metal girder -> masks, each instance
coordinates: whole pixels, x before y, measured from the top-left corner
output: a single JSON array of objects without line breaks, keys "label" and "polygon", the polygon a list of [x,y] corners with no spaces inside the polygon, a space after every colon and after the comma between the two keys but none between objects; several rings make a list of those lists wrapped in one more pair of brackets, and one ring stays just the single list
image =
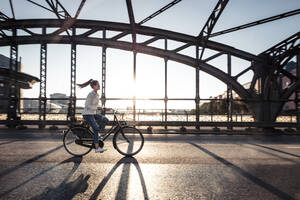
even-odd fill
[{"label": "metal girder", "polygon": [[225,53],[221,52],[219,53],[218,53],[203,60],[201,61],[206,62],[207,62],[216,58],[224,54]]},{"label": "metal girder", "polygon": [[[16,82],[17,82],[15,78],[11,72],[9,75],[10,82],[9,80],[9,91],[8,89],[9,96],[7,114],[7,120],[17,120],[17,111],[19,103],[18,98],[18,91]],[[18,56],[18,46],[16,42],[15,41],[17,35],[17,31],[16,29],[12,29],[12,40],[10,46],[10,57],[9,70],[12,72],[17,72],[18,70],[18,60],[17,62]]]},{"label": "metal girder", "polygon": [[154,37],[150,39],[146,41],[145,40],[142,44],[141,42],[142,45],[147,45],[156,41],[162,38],[159,37]]},{"label": "metal girder", "polygon": [[98,28],[94,28],[92,29],[91,29],[87,31],[84,33],[80,34],[80,36],[85,37],[87,37],[96,32],[102,29]]},{"label": "metal girder", "polygon": [[[153,28],[138,26],[136,28],[137,33],[158,38],[165,38],[186,43],[190,42],[194,45],[198,44],[195,37],[179,33]],[[195,67],[195,59],[174,52],[162,50],[163,52],[159,49],[139,44],[136,44],[138,52],[144,53],[164,58],[167,57],[172,60]],[[76,44],[83,44],[100,46],[104,45],[107,47],[122,49],[132,51],[132,43],[119,41],[114,41],[107,39],[102,39],[78,36],[72,36]],[[129,30],[132,28],[128,24],[108,22],[85,20],[78,20],[73,24],[72,28],[101,28],[105,30]],[[16,20],[11,23],[4,22],[0,22],[0,30],[9,27],[17,27],[24,28],[41,27],[42,25],[50,27],[60,27],[62,20]],[[242,58],[251,61],[262,62],[263,59],[246,52],[234,48],[226,45],[211,41],[207,41],[207,48],[209,48]],[[46,35],[22,36],[18,36],[16,42],[19,44],[30,44],[39,43],[43,41],[47,43],[57,43],[70,44],[70,41],[67,36],[61,36],[58,41],[55,35],[54,35],[44,34]],[[210,66],[210,65],[203,67],[204,63],[201,63],[202,67],[200,69],[218,78],[226,83],[236,85],[232,87],[242,97],[248,97],[249,93],[238,83],[231,77],[229,77],[220,70],[215,70],[216,68]],[[8,45],[11,38],[2,38],[0,41],[0,46]]]},{"label": "metal girder", "polygon": [[245,73],[252,69],[252,66],[251,66],[247,68],[242,71],[233,77],[236,79],[238,79],[238,77],[239,77]]},{"label": "metal girder", "polygon": [[[179,54],[171,51],[166,51],[166,50],[153,47],[136,44],[136,51],[138,52],[163,58],[167,57],[168,59],[184,64],[194,67],[196,66],[196,59],[188,56]],[[213,66],[206,63],[200,62],[200,70],[201,70],[217,78],[227,84],[232,85],[233,89],[243,98],[249,97],[249,93],[237,82],[233,78],[228,76],[227,74]],[[115,48],[130,51],[132,51],[132,43],[127,42],[123,41],[114,41],[107,39],[91,38],[73,37],[73,41],[77,44],[96,46],[102,46],[104,45],[109,48]],[[18,39],[19,44],[30,44],[42,42],[49,43],[54,43],[69,44],[70,42],[68,36],[61,36],[60,40],[58,41],[53,40],[53,37],[49,36],[39,37],[23,36]]]},{"label": "metal girder", "polygon": [[[138,23],[138,25],[141,25],[157,16],[158,15],[170,8],[181,1],[182,0],[175,0],[165,6],[159,10],[155,12]],[[117,40],[127,35],[128,34],[130,33],[126,31],[126,32],[121,33],[111,38],[113,40]]]},{"label": "metal girder", "polygon": [[253,22],[238,26],[228,29],[213,33],[210,34],[210,37],[213,37],[225,34],[236,31],[251,27],[258,25],[259,25],[270,22],[287,17],[289,17],[295,15],[300,14],[300,9],[296,9],[296,10],[291,11],[277,15],[270,17],[259,20]]},{"label": "metal girder", "polygon": [[[232,122],[233,121],[232,117],[233,107],[233,98],[232,87],[229,85],[227,85],[227,97],[228,107],[227,111],[228,109],[227,118],[228,122]],[[231,63],[231,55],[228,54],[227,57],[227,72],[228,76],[232,77],[231,76],[232,67],[231,65],[232,61]],[[232,127],[229,127],[229,129],[232,129]]]},{"label": "metal girder", "polygon": [[219,0],[217,4],[209,17],[209,18],[202,29],[198,36],[199,39],[203,41],[203,47],[201,51],[200,58],[198,59],[202,60],[206,46],[207,40],[208,40],[213,29],[216,23],[223,11],[227,4],[229,0]]},{"label": "metal girder", "polygon": [[[215,25],[220,16],[221,15],[229,0],[219,0],[205,24],[198,36],[197,38],[203,41],[202,42],[201,48],[202,46],[201,53],[199,58],[201,61],[205,50],[205,48],[206,44]],[[175,49],[172,51],[178,52],[192,45],[191,43],[188,43],[184,45]]]},{"label": "metal girder", "polygon": [[[67,36],[71,37],[69,32],[68,31],[69,27],[70,29],[71,27],[76,20],[80,13],[86,1],[87,0],[82,0],[77,10],[74,18],[73,19],[69,13],[60,2],[59,0],[45,0],[51,9],[49,9],[31,0],[27,0],[27,1],[45,9],[46,9],[51,12],[55,13],[55,14],[59,20],[60,19],[62,18],[67,20],[61,25],[59,30],[53,32],[52,34],[59,34],[65,31],[69,35]],[[61,15],[61,13],[64,13],[64,15]]]},{"label": "metal girder", "polygon": [[13,18],[14,20],[15,18],[15,14],[12,1],[13,0],[9,0],[12,14]]},{"label": "metal girder", "polygon": [[130,26],[131,26],[132,35],[133,49],[136,42],[136,38],[135,23],[134,15],[132,5],[131,0],[126,0],[127,9],[129,17]]},{"label": "metal girder", "polygon": [[[76,107],[76,64],[77,50],[76,45],[72,40],[71,47],[71,80],[70,97],[68,109],[68,118],[69,116],[71,120],[73,120],[75,119]],[[74,28],[73,28],[72,33],[73,37],[76,33],[76,29]]]},{"label": "metal girder", "polygon": [[86,1],[87,0],[82,0],[80,5],[79,8],[78,8],[76,13],[74,17],[75,18],[77,19]]},{"label": "metal girder", "polygon": [[280,65],[283,63],[280,63],[286,59],[284,58],[295,56],[298,50],[299,50],[300,44],[300,32],[297,32],[297,33],[293,35],[263,52],[259,55],[266,55],[270,57],[272,61],[272,63],[276,65]]},{"label": "metal girder", "polygon": [[[106,46],[103,45],[102,48],[102,71],[101,75],[102,77],[102,81],[101,94],[102,106],[105,107],[106,101]],[[103,30],[103,39],[107,38],[106,37],[106,32],[107,31]]]},{"label": "metal girder", "polygon": [[[168,119],[168,110],[167,112],[168,104],[168,91],[167,93],[168,89],[168,60],[166,57],[164,60],[165,67],[164,82],[164,92],[165,90],[164,99],[165,108],[164,113],[164,122],[167,123]],[[164,48],[167,52],[168,49],[168,42],[166,38],[164,41]],[[165,124],[165,129],[167,129],[167,127]]]},{"label": "metal girder", "polygon": [[227,4],[229,0],[219,0],[217,4],[209,17],[209,18],[202,29],[198,36],[200,38],[205,37],[207,39],[209,38],[212,31],[216,23],[223,11]]},{"label": "metal girder", "polygon": [[[46,89],[47,65],[47,43],[44,41],[39,41],[41,42],[40,57],[40,86],[39,105],[39,120],[41,120],[45,121],[46,119]],[[43,34],[46,34],[46,28],[43,28],[42,30]],[[43,128],[43,126],[40,127]]]},{"label": "metal girder", "polygon": [[196,51],[196,58],[197,64],[195,68],[196,72],[195,75],[196,75],[195,79],[196,77],[196,85],[195,90],[196,88],[195,97],[195,102],[196,118],[196,123],[197,121],[196,129],[200,129],[200,126],[198,124],[200,120],[200,77],[199,60],[199,46],[197,45],[195,49]]},{"label": "metal girder", "polygon": [[[180,33],[154,28],[142,26],[136,26],[136,33],[139,34],[149,36],[153,36],[157,38],[167,38],[167,39],[185,43],[190,43],[195,46],[199,43],[196,37]],[[9,29],[12,27],[17,28],[36,28],[47,27],[51,28],[60,27],[65,20],[51,19],[33,19],[29,20],[15,20],[10,22],[4,21],[0,21],[0,30],[4,30]],[[122,32],[131,30],[130,25],[122,23],[109,22],[89,20],[76,20],[72,26],[76,28],[87,28],[91,29],[96,27],[107,30],[118,31],[122,31]],[[250,61],[264,62],[264,59],[250,53],[237,49],[233,47],[216,42],[212,41],[207,41],[206,48],[231,54],[233,56]],[[7,39],[3,38],[0,41],[0,46],[4,46],[7,45]],[[37,39],[38,35],[32,38],[34,42]],[[54,37],[52,34],[50,37]],[[200,47],[203,44],[199,44]],[[21,37],[20,35],[17,39]]]},{"label": "metal girder", "polygon": [[137,24],[140,25],[141,25],[152,19],[163,12],[175,5],[181,1],[183,0],[175,0],[173,1],[157,11],[152,14],[144,19]]},{"label": "metal girder", "polygon": [[[59,14],[61,13],[65,14],[63,16],[63,18],[67,19],[65,18],[70,18],[71,16],[61,3],[60,4],[59,0],[45,0],[48,4],[52,10],[53,12],[53,14],[54,12],[59,19],[60,19],[61,15]],[[54,1],[56,2],[53,2]],[[59,10],[60,9],[62,10]]]},{"label": "metal girder", "polygon": [[[54,12],[50,9],[44,6],[42,6],[42,5],[31,0],[27,0],[27,2],[29,2],[44,9],[49,11],[53,13]],[[60,16],[63,17],[64,17],[64,16],[59,13]]]},{"label": "metal girder", "polygon": [[0,11],[0,20],[4,20],[5,21],[11,19],[9,17]]}]

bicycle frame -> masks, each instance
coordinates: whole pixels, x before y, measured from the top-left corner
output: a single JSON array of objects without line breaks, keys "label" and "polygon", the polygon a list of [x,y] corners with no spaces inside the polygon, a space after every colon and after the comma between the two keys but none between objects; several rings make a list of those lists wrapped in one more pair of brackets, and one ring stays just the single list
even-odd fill
[{"label": "bicycle frame", "polygon": [[[118,119],[116,115],[117,111],[114,110],[113,114],[114,118],[113,124],[109,130],[104,133],[104,135],[102,135],[103,139],[104,142],[112,133],[115,133],[119,131],[122,127],[122,125]],[[88,124],[87,130],[93,135],[94,133],[90,130],[90,126]]]}]

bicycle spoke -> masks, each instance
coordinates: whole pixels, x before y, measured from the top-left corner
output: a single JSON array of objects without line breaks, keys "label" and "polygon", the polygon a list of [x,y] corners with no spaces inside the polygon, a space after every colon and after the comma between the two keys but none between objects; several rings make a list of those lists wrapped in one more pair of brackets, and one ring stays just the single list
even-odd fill
[{"label": "bicycle spoke", "polygon": [[86,129],[85,129],[81,127],[76,127],[72,129],[65,133],[64,138],[64,146],[67,151],[68,152],[73,155],[76,156],[81,156],[86,154],[90,152],[92,148],[92,145],[93,141],[91,136],[88,138],[81,138],[80,136],[88,137],[88,131],[86,134]]},{"label": "bicycle spoke", "polygon": [[136,154],[142,149],[144,141],[144,139],[140,131],[137,129],[133,127],[124,127],[123,129],[118,132],[114,138],[114,143],[118,152],[122,154],[127,156],[131,156]]}]

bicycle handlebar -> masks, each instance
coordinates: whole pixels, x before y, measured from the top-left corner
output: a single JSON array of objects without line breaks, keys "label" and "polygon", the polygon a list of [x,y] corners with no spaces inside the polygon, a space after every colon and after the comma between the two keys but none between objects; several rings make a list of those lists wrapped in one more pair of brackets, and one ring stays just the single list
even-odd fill
[{"label": "bicycle handlebar", "polygon": [[104,111],[111,111],[109,110],[113,111],[113,114],[116,114],[117,112],[118,111],[112,108],[104,108]]}]

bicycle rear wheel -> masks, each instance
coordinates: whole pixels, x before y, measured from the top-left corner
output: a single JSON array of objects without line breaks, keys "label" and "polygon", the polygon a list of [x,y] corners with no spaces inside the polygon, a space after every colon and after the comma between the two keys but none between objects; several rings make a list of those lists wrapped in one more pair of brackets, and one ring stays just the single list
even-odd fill
[{"label": "bicycle rear wheel", "polygon": [[93,146],[93,137],[86,128],[80,127],[75,127],[67,130],[64,135],[63,140],[64,147],[69,154],[76,156],[83,156],[87,154],[92,150]]},{"label": "bicycle rear wheel", "polygon": [[142,134],[138,129],[134,127],[126,126],[127,127],[123,127],[114,135],[113,142],[114,146],[119,153],[126,156],[132,156],[140,152],[144,144],[144,138]]}]

